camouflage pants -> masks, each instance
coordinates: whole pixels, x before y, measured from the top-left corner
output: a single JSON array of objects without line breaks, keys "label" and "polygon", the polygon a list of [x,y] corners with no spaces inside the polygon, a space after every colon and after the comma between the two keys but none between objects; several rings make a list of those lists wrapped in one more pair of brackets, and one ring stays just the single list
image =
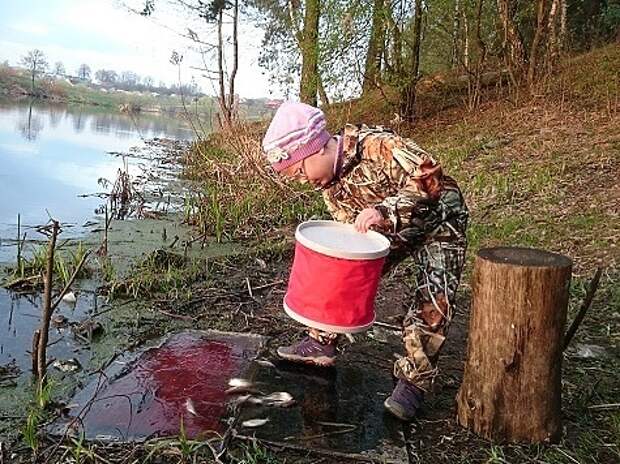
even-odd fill
[{"label": "camouflage pants", "polygon": [[[455,299],[465,258],[466,245],[444,242],[430,242],[412,252],[415,283],[414,300],[407,313],[403,322],[403,340],[406,354],[394,363],[394,376],[405,379],[424,390],[428,389],[437,372],[437,358],[446,338],[448,328],[453,316]],[[324,343],[336,342],[337,334],[323,332],[310,328],[310,336]],[[405,258],[402,254],[391,255],[386,267],[386,271]]]},{"label": "camouflage pants", "polygon": [[403,322],[403,339],[406,355],[397,360],[394,365],[394,376],[405,379],[424,390],[428,389],[437,372],[437,358],[446,338],[448,328],[454,313],[455,298],[465,258],[466,245],[442,242],[432,242],[417,249],[413,255],[415,270],[414,276],[416,284],[414,300],[407,313]]}]

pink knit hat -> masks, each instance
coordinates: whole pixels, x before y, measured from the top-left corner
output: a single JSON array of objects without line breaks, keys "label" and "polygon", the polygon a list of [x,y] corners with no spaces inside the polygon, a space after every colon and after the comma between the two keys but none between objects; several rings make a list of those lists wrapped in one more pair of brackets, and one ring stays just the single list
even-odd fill
[{"label": "pink knit hat", "polygon": [[280,171],[321,150],[327,143],[332,136],[326,131],[326,122],[323,112],[319,109],[306,104],[293,102],[285,102],[279,107],[274,116],[263,140],[263,148],[268,160],[276,171]]}]

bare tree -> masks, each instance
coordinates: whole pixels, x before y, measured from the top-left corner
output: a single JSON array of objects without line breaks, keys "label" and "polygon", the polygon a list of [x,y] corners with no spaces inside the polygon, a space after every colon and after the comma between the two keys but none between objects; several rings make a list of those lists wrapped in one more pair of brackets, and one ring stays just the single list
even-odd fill
[{"label": "bare tree", "polygon": [[536,76],[539,65],[539,56],[541,45],[546,34],[548,26],[549,4],[549,0],[537,0],[537,6],[536,27],[530,50],[527,76],[527,80],[530,85],[533,83]]},{"label": "bare tree", "polygon": [[95,77],[100,83],[111,84],[115,84],[118,79],[118,75],[114,70],[110,70],[101,69],[95,72]]},{"label": "bare tree", "polygon": [[148,88],[152,88],[154,85],[154,79],[150,76],[145,76],[142,81],[144,86]]},{"label": "bare tree", "polygon": [[35,90],[35,79],[38,74],[44,72],[48,65],[46,58],[43,52],[39,49],[35,49],[29,51],[26,55],[22,57],[21,64],[25,66],[29,70],[31,77],[31,85],[33,94]]},{"label": "bare tree", "polygon": [[514,2],[510,0],[497,0],[497,5],[499,16],[503,31],[503,39],[502,46],[504,59],[506,67],[510,73],[513,84],[517,84],[517,81],[523,73],[523,69],[525,62],[525,53],[522,39],[514,19],[515,13]]},{"label": "bare tree", "polygon": [[[192,28],[187,27],[187,33],[181,35],[192,40],[198,49],[203,59],[203,67],[197,69],[205,73],[204,76],[217,84],[218,102],[220,109],[219,119],[222,126],[230,126],[237,117],[237,102],[235,85],[239,64],[239,43],[238,36],[239,0],[169,0],[169,2],[189,12],[208,26],[202,33],[207,34],[213,33],[211,27],[215,25],[216,44],[206,41]],[[154,14],[156,6],[155,0],[147,0],[142,11],[130,10],[146,17]],[[179,89],[188,88],[180,83],[180,64],[183,57],[174,51],[170,62],[179,68]],[[217,69],[212,69],[211,60],[214,53],[217,64]],[[232,64],[227,64],[226,59],[232,55]],[[228,37],[225,29],[229,27],[230,34]]]},{"label": "bare tree", "polygon": [[86,64],[81,64],[78,69],[77,71],[78,75],[79,78],[83,80],[90,80],[91,74],[91,68]]},{"label": "bare tree", "polygon": [[61,61],[57,61],[54,65],[54,74],[57,76],[64,76],[66,72],[64,65]]}]

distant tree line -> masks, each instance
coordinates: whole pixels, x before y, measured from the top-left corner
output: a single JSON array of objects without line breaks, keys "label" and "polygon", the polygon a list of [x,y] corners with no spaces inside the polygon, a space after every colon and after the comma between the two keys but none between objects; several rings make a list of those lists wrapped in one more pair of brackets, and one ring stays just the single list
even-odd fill
[{"label": "distant tree line", "polygon": [[90,66],[84,63],[77,68],[74,77],[68,74],[64,65],[61,61],[57,61],[50,67],[44,52],[38,49],[29,50],[21,59],[20,63],[28,72],[31,79],[31,92],[35,92],[35,80],[47,74],[57,78],[67,78],[76,77],[82,82],[91,84],[96,83],[107,89],[113,88],[128,91],[153,92],[163,95],[182,94],[188,96],[200,96],[201,92],[197,83],[193,81],[188,84],[176,84],[168,85],[161,80],[157,86],[152,76],[141,76],[132,71],[125,71],[118,73],[114,70],[100,69],[93,73]]}]

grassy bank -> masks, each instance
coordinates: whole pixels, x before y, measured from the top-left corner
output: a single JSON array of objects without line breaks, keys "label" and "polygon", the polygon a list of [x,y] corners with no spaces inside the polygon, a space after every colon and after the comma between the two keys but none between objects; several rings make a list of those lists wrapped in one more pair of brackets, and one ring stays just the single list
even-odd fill
[{"label": "grassy bank", "polygon": [[[549,446],[498,445],[481,440],[459,428],[454,421],[454,396],[460,382],[467,327],[467,311],[461,313],[441,368],[445,375],[431,401],[431,411],[412,427],[415,450],[421,462],[550,463],[611,463],[620,460],[620,414],[617,408],[620,395],[617,373],[620,366],[620,268],[620,189],[618,179],[620,171],[620,49],[611,46],[565,60],[558,74],[533,91],[508,92],[494,87],[485,93],[481,106],[473,111],[466,110],[464,95],[452,90],[423,89],[419,99],[419,118],[414,125],[397,124],[395,130],[414,139],[439,157],[447,173],[459,180],[471,211],[470,242],[465,282],[461,291],[462,306],[468,306],[471,259],[481,247],[503,244],[539,247],[569,255],[575,263],[568,320],[575,316],[590,276],[598,265],[605,268],[599,292],[570,349],[565,354],[563,384],[565,434],[560,444]],[[271,175],[260,155],[260,139],[266,125],[257,125],[218,135],[197,146],[187,160],[186,174],[200,184],[205,196],[197,199],[200,211],[187,213],[211,235],[217,226],[221,240],[247,239],[284,245],[284,259],[269,262],[269,267],[280,269],[272,278],[285,278],[290,249],[291,228],[301,220],[325,214],[319,194],[281,183]],[[344,123],[389,124],[394,112],[382,94],[333,106],[327,112],[332,130]],[[277,320],[278,328],[271,327],[267,334],[281,339],[287,323],[279,317],[281,292],[261,304],[262,315]],[[406,275],[399,272],[383,286],[406,289]],[[583,358],[579,346],[602,347],[604,355]],[[398,301],[380,296],[378,313],[392,309]],[[376,346],[363,343],[356,351],[372,354]],[[260,325],[249,323],[252,330],[261,331]]]},{"label": "grassy bank", "polygon": [[[391,125],[401,134],[412,137],[439,158],[448,174],[456,178],[462,187],[473,215],[470,230],[470,257],[482,246],[500,244],[536,246],[567,254],[575,259],[579,273],[600,263],[615,268],[620,252],[617,247],[620,234],[618,174],[620,170],[620,143],[616,135],[620,132],[620,50],[611,46],[565,61],[558,75],[531,93],[523,91],[518,95],[489,90],[481,107],[473,111],[466,111],[463,94],[458,98],[453,91],[422,90],[419,100],[420,115],[417,123]],[[217,135],[196,146],[187,161],[187,175],[201,183],[206,195],[196,221],[221,229],[228,238],[251,237],[278,226],[295,223],[303,218],[325,214],[319,195],[296,186],[281,184],[266,167],[260,152],[260,141],[266,125],[256,124]],[[382,95],[373,95],[369,99],[337,104],[326,111],[333,130],[345,122],[389,125],[394,110]]]}]

